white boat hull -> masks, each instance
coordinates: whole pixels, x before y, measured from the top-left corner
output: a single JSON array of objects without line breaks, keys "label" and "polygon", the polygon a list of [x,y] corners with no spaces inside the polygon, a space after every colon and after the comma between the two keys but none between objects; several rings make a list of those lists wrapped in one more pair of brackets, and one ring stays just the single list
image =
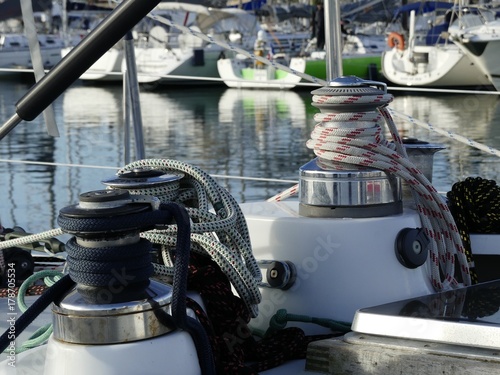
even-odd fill
[{"label": "white boat hull", "polygon": [[500,90],[500,68],[498,62],[500,42],[500,21],[495,19],[495,14],[489,9],[484,9],[480,8],[479,13],[471,13],[464,16],[461,23],[455,22],[450,28],[451,38],[457,46],[466,55],[475,63],[483,74],[485,74],[497,90]]},{"label": "white boat hull", "polygon": [[[0,51],[0,68],[33,68],[29,50],[20,50],[18,51]],[[44,68],[48,69],[58,63],[61,58],[61,48],[50,48],[41,50],[42,60]]]},{"label": "white boat hull", "polygon": [[193,48],[189,49],[157,47],[135,48],[136,63],[139,83],[150,83],[157,82],[161,84],[169,84],[193,82],[201,83],[204,78],[207,82],[219,81],[219,76],[217,70],[217,61],[223,52],[221,48],[214,46],[207,48]]},{"label": "white boat hull", "polygon": [[497,91],[500,90],[500,65],[497,63],[500,56],[500,37],[498,33],[500,30],[500,23],[498,23],[499,26],[497,30],[481,38],[477,37],[472,37],[464,39],[457,43],[460,47],[489,79]]},{"label": "white boat hull", "polygon": [[[221,78],[228,87],[233,88],[265,88],[290,89],[296,86],[302,78],[292,73],[280,71],[271,66],[266,66],[261,69],[252,67],[248,67],[246,61],[235,59],[222,59],[218,60],[217,65],[218,71]],[[289,68],[294,71],[302,73],[305,71],[306,60],[302,58],[291,58]]]},{"label": "white boat hull", "polygon": [[[0,35],[0,69],[32,69],[33,66],[27,38],[23,35],[11,34]],[[58,63],[61,59],[62,40],[52,35],[43,35],[38,35],[40,43],[40,49],[43,66],[45,69],[49,69]]]},{"label": "white boat hull", "polygon": [[[122,80],[123,76],[121,72],[122,64],[124,57],[123,49],[115,48],[111,48],[100,58],[84,73],[80,77],[81,80],[90,81],[104,81],[117,82]],[[62,52],[63,57],[68,54],[71,48],[65,48]]]},{"label": "white boat hull", "polygon": [[[220,57],[222,51],[217,49],[193,49],[189,51],[184,51],[179,48],[172,49],[151,47],[143,48],[135,47],[135,56],[138,82],[142,84],[152,83],[169,84],[199,82],[204,79],[209,82],[219,81],[219,76],[217,70],[217,61]],[[108,51],[81,76],[80,80],[95,81],[113,81],[117,82],[123,80],[123,73],[126,69],[126,63],[123,49],[112,48]],[[66,50],[63,55],[70,51]]]},{"label": "white boat hull", "polygon": [[478,86],[482,86],[491,84],[486,75],[480,71],[472,61],[456,46],[452,44],[447,45],[427,46],[415,46],[413,51],[407,50],[401,51],[396,48],[383,53],[382,58],[382,71],[387,80],[395,84],[405,86],[441,87]]},{"label": "white boat hull", "polygon": [[488,76],[491,82],[497,91],[500,91],[500,66],[498,62],[500,55],[499,53],[500,49],[500,39],[498,40],[490,41],[487,45],[482,54],[475,59],[477,63],[483,70]]}]

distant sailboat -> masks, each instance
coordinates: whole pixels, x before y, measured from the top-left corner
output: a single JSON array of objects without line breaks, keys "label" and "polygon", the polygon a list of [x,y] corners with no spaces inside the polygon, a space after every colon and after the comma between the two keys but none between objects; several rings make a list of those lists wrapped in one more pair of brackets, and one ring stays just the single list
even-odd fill
[{"label": "distant sailboat", "polygon": [[456,45],[460,48],[463,53],[469,57],[488,78],[496,89],[500,91],[500,69],[498,64],[500,40],[499,34],[500,30],[500,23],[494,10],[489,8],[479,7],[465,7],[459,10],[461,16],[450,26],[449,30],[451,38]]},{"label": "distant sailboat", "polygon": [[470,58],[453,43],[446,38],[450,19],[454,11],[453,3],[425,1],[413,3],[403,6],[396,11],[395,20],[399,17],[409,17],[409,25],[408,29],[396,27],[400,24],[396,21],[388,30],[388,44],[391,49],[382,54],[382,71],[387,80],[398,85],[409,86],[440,87],[463,86],[481,86],[490,84],[487,78],[470,59]]}]

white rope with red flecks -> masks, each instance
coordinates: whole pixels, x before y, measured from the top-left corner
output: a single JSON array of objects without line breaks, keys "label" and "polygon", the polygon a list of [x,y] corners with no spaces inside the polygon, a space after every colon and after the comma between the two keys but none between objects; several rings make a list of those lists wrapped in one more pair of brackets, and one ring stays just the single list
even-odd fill
[{"label": "white rope with red flecks", "polygon": [[[424,230],[430,241],[431,282],[436,290],[445,290],[463,285],[470,285],[471,281],[469,269],[473,265],[468,263],[459,233],[448,207],[431,183],[408,158],[403,144],[393,120],[386,106],[394,98],[389,94],[367,96],[353,95],[339,96],[313,95],[313,102],[324,104],[380,104],[378,111],[353,113],[317,113],[314,118],[317,123],[306,144],[318,157],[318,164],[326,168],[356,169],[360,167],[368,167],[382,170],[395,175],[406,181],[412,189],[414,197]],[[277,201],[287,198],[298,191],[297,185],[269,199],[268,201]],[[388,125],[394,144],[385,139],[381,126],[384,122]],[[458,259],[462,280],[462,284],[455,279],[455,259]]]}]

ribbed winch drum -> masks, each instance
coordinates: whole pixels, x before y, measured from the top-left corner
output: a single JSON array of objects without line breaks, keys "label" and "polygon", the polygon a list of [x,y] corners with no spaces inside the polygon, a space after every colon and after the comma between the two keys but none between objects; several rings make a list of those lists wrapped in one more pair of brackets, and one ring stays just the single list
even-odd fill
[{"label": "ribbed winch drum", "polygon": [[[356,218],[389,216],[402,212],[402,192],[400,178],[394,175],[377,169],[344,164],[339,162],[324,161],[319,157],[300,167],[299,196],[300,202],[299,211],[300,215],[312,217],[352,217]],[[388,103],[377,99],[387,93],[386,85],[379,82],[367,81],[351,76],[343,76],[334,80],[327,86],[312,91],[313,95],[328,97],[347,97],[342,103],[334,103],[316,102],[311,104],[325,114],[342,113],[375,112],[377,107]],[[374,103],[356,102],[356,97],[372,96],[377,98]]]}]

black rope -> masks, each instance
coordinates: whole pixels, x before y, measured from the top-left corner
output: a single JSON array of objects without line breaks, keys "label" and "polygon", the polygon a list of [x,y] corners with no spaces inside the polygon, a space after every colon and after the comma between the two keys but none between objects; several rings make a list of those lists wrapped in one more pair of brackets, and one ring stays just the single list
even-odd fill
[{"label": "black rope", "polygon": [[177,239],[175,257],[173,282],[172,311],[172,315],[176,325],[190,334],[195,344],[201,369],[204,375],[210,375],[215,374],[215,364],[211,347],[206,331],[200,323],[195,319],[187,316],[186,296],[190,250],[190,219],[186,210],[176,203],[167,203],[161,205],[161,209],[165,209],[171,211],[177,224]]},{"label": "black rope", "polygon": [[458,230],[464,246],[467,259],[470,265],[471,280],[474,285],[478,282],[478,277],[474,265],[474,259],[471,247],[470,233],[500,233],[500,187],[492,180],[488,180],[478,177],[470,177],[462,181],[454,184],[451,191],[447,193],[449,207],[457,225]]},{"label": "black rope", "polygon": [[191,289],[198,291],[203,300],[206,312],[200,309],[195,309],[198,318],[202,323],[208,333],[216,361],[217,374],[226,375],[256,375],[260,372],[280,365],[289,360],[305,358],[307,346],[310,342],[338,336],[338,333],[308,336],[300,328],[291,327],[280,330],[259,340],[254,337],[249,327],[250,314],[243,300],[233,294],[229,280],[216,263],[210,258],[197,253],[192,253],[191,256],[189,281]]},{"label": "black rope", "polygon": [[[43,294],[38,298],[34,302],[15,322],[14,331],[10,331],[10,326],[0,337],[0,353],[4,351],[9,345],[11,341],[15,340],[24,330],[28,325],[32,323],[35,318],[48,307],[51,303],[61,299],[75,284],[68,274],[66,275],[59,280]],[[16,337],[12,339],[12,333]]]},{"label": "black rope", "polygon": [[67,260],[71,277],[76,283],[91,286],[105,286],[117,278],[113,271],[126,274],[127,278],[131,279],[130,283],[142,283],[150,278],[154,272],[151,260],[151,254],[152,246],[151,242],[145,239],[141,239],[136,243],[112,247],[90,248],[79,245],[74,237],[66,243],[66,250],[68,254]]},{"label": "black rope", "polygon": [[155,210],[136,213],[129,213],[125,215],[116,215],[111,218],[109,217],[72,217],[64,215],[59,215],[57,221],[62,230],[71,233],[87,233],[118,232],[122,232],[127,230],[139,228],[152,228],[156,224],[168,221],[164,214],[169,213],[161,210]]}]

